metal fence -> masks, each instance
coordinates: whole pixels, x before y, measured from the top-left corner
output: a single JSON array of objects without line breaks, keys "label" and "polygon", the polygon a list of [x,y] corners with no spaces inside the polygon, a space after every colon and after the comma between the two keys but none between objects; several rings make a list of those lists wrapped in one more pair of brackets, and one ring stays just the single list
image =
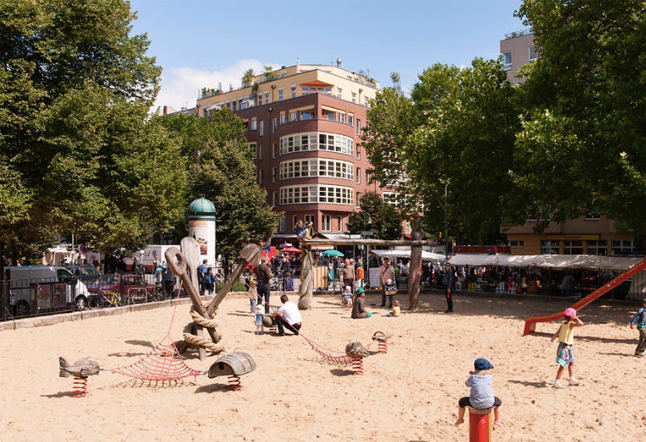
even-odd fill
[{"label": "metal fence", "polygon": [[[162,278],[151,274],[107,274],[98,276],[94,279],[82,282],[75,279],[64,281],[52,279],[17,279],[0,281],[0,320],[7,320],[76,311],[159,301],[167,299],[174,293],[165,293]],[[172,291],[177,290],[173,283]]]}]

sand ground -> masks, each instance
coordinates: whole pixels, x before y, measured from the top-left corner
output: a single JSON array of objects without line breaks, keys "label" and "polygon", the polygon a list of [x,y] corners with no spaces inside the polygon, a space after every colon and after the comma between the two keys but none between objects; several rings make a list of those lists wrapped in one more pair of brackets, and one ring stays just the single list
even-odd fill
[{"label": "sand ground", "polygon": [[[330,349],[341,352],[352,337],[367,345],[375,331],[392,332],[387,354],[374,354],[364,361],[364,376],[354,376],[349,366],[329,365],[299,336],[255,335],[247,298],[233,296],[222,302],[217,317],[228,351],[240,348],[254,358],[258,369],[242,377],[242,391],[229,391],[226,378],[190,377],[174,385],[150,386],[107,371],[89,378],[86,398],[73,398],[73,379],[58,377],[58,356],[73,360],[90,355],[106,369],[134,363],[165,337],[173,314],[173,307],[1,332],[2,346],[0,393],[0,441],[276,441],[468,441],[468,424],[455,428],[458,399],[470,392],[464,384],[475,358],[484,357],[493,362],[494,393],[504,401],[501,409],[504,428],[494,428],[493,441],[609,441],[640,440],[646,430],[646,409],[643,398],[644,360],[633,357],[638,332],[626,326],[639,305],[593,303],[579,313],[586,326],[576,330],[574,349],[580,386],[557,390],[550,387],[556,371],[555,349],[544,346],[559,324],[539,324],[535,334],[521,337],[525,317],[556,312],[568,306],[565,302],[456,296],[454,314],[445,314],[442,294],[424,294],[418,312],[406,311],[407,299],[399,295],[404,309],[400,318],[375,317],[354,321],[338,296],[315,296],[311,310],[303,312],[303,333],[310,339]],[[180,305],[170,332],[175,341],[190,318],[187,305]],[[212,355],[202,364],[194,351],[187,354],[186,363],[194,369],[207,370],[217,357]],[[366,307],[385,314],[376,295],[366,297]]]}]

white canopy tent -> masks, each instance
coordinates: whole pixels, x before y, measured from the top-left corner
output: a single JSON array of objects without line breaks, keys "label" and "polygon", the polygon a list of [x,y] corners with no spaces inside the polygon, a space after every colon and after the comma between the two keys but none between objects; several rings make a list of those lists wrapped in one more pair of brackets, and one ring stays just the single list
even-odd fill
[{"label": "white canopy tent", "polygon": [[[370,250],[370,252],[374,254],[382,257],[397,258],[406,258],[410,259],[411,253],[411,249],[398,249],[394,250]],[[422,251],[422,261],[445,261],[445,255]]]},{"label": "white canopy tent", "polygon": [[607,270],[626,271],[641,262],[643,258],[613,257],[590,255],[495,255],[473,254],[457,254],[449,258],[450,264],[461,266],[498,266],[521,267],[534,267],[564,269],[585,269],[592,270],[596,269]]}]

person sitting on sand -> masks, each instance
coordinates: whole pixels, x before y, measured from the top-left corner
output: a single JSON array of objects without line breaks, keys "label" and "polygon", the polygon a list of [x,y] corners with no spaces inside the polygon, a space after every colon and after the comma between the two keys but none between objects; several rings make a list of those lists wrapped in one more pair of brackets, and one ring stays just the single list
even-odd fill
[{"label": "person sitting on sand", "polygon": [[400,312],[401,312],[400,308],[400,304],[398,300],[395,300],[393,304],[393,309],[391,313],[381,315],[384,317],[396,317],[400,316]]},{"label": "person sitting on sand", "polygon": [[365,290],[363,288],[359,288],[355,296],[352,307],[351,318],[357,319],[362,318],[368,318],[372,316],[372,313],[365,310],[364,303]]},{"label": "person sitting on sand", "polygon": [[494,407],[494,424],[498,426],[502,426],[500,421],[499,408],[502,404],[501,400],[494,396],[492,385],[492,377],[489,371],[495,367],[486,359],[479,358],[475,360],[474,364],[475,372],[470,370],[470,376],[464,384],[471,388],[469,397],[464,397],[459,400],[459,409],[458,418],[455,424],[456,426],[464,423],[465,406],[469,406],[476,409],[483,410]]},{"label": "person sitting on sand", "polygon": [[278,336],[285,336],[285,328],[291,331],[294,335],[298,335],[302,324],[302,318],[297,305],[290,301],[287,295],[283,294],[280,299],[283,304],[278,310],[277,313],[264,315],[275,319],[278,330]]}]

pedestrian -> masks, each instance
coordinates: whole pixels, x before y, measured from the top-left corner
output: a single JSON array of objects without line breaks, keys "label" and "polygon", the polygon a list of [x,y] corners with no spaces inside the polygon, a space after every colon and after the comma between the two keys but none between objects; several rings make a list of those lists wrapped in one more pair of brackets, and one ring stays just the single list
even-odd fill
[{"label": "pedestrian", "polygon": [[499,408],[502,404],[501,400],[494,395],[492,387],[492,377],[489,371],[495,367],[486,359],[479,358],[474,361],[475,371],[469,371],[470,377],[465,381],[465,385],[471,389],[469,397],[464,397],[459,400],[459,409],[458,418],[455,424],[456,426],[464,423],[465,407],[469,406],[475,409],[484,410],[494,407],[494,425],[502,426],[500,421]]},{"label": "pedestrian", "polygon": [[341,280],[342,286],[346,287],[350,287],[351,291],[354,286],[355,276],[355,272],[353,267],[350,262],[350,260],[346,258],[344,262],[344,266],[340,272],[341,276]]},{"label": "pedestrian", "polygon": [[[381,285],[383,289],[381,307],[386,307],[386,298],[388,295],[389,304],[389,308],[393,308],[393,295],[396,293],[396,287],[395,276],[393,268],[390,262],[390,258],[384,258],[384,264],[380,268],[380,279]],[[394,291],[395,293],[393,293],[393,285],[395,286]],[[390,283],[386,282],[390,279]]]},{"label": "pedestrian", "polygon": [[261,258],[260,265],[256,267],[255,271],[255,275],[258,282],[257,286],[258,300],[258,304],[263,303],[262,299],[264,296],[265,308],[265,313],[268,314],[270,307],[269,303],[270,301],[270,282],[273,275],[267,263],[268,261],[267,256]]},{"label": "pedestrian", "polygon": [[642,306],[637,312],[634,316],[630,323],[630,328],[633,329],[636,323],[639,334],[639,341],[635,353],[635,357],[643,357],[646,349],[646,299],[642,299]]},{"label": "pedestrian", "polygon": [[445,296],[447,303],[447,309],[444,313],[449,313],[453,312],[453,301],[452,297],[453,279],[453,272],[450,263],[447,262],[445,265],[445,273],[442,282],[445,292]]},{"label": "pedestrian", "polygon": [[168,268],[164,266],[164,286],[166,294],[170,297],[173,295],[174,286],[175,284],[176,278],[172,271]]},{"label": "pedestrian", "polygon": [[258,297],[257,288],[256,290],[257,283],[255,279],[250,279],[249,282],[248,296],[250,300],[250,310],[253,314],[256,310],[257,303]]},{"label": "pedestrian", "polygon": [[280,298],[282,305],[275,314],[269,314],[265,315],[272,318],[276,321],[276,325],[278,329],[278,336],[285,336],[285,328],[291,331],[294,335],[298,335],[302,325],[302,318],[297,305],[290,301],[288,295],[283,294]]},{"label": "pedestrian", "polygon": [[575,386],[579,385],[579,381],[574,376],[573,370],[574,360],[572,349],[574,335],[573,328],[583,326],[582,322],[576,315],[576,310],[572,308],[567,308],[564,312],[565,320],[549,341],[547,345],[549,347],[555,339],[559,338],[559,343],[556,360],[559,365],[553,387],[561,389],[566,387],[561,384],[560,380],[566,367],[568,368],[569,376],[569,385]]},{"label": "pedestrian", "polygon": [[363,268],[362,259],[358,258],[356,265],[355,278],[355,288],[363,288],[364,286],[365,273],[365,269]]},{"label": "pedestrian", "polygon": [[401,312],[400,308],[400,304],[398,300],[395,300],[393,304],[393,308],[391,312],[387,314],[382,314],[383,317],[399,317]]},{"label": "pedestrian", "polygon": [[260,335],[264,334],[263,320],[264,318],[263,310],[261,305],[257,305],[255,309],[255,313],[254,322],[256,326],[256,330],[255,334]]},{"label": "pedestrian", "polygon": [[365,289],[360,288],[355,292],[357,292],[354,298],[352,308],[351,314],[351,318],[355,319],[366,318],[370,318],[372,315],[372,313],[365,310],[364,301],[365,293]]}]

